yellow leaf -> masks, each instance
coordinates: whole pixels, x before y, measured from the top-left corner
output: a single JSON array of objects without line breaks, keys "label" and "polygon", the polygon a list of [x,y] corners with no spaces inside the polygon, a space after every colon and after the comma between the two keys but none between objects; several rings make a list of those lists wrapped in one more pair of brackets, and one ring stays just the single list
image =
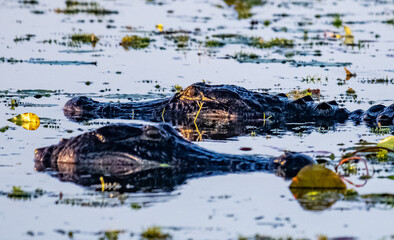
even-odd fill
[{"label": "yellow leaf", "polygon": [[36,114],[32,113],[24,113],[13,117],[15,118],[8,119],[8,121],[12,122],[19,126],[21,126],[26,129],[29,130],[37,130],[40,125],[40,120],[38,116]]},{"label": "yellow leaf", "polygon": [[340,178],[340,177],[331,170],[324,167],[320,165],[308,165],[301,169],[297,176],[293,178],[290,188],[321,188],[328,189],[326,188],[335,189],[346,189],[346,185]]},{"label": "yellow leaf", "polygon": [[156,28],[160,31],[158,32],[163,32],[163,24],[159,24],[157,26],[156,24]]},{"label": "yellow leaf", "polygon": [[379,147],[384,147],[389,149],[394,150],[394,136],[390,136],[388,137],[387,137],[380,141],[377,145]]},{"label": "yellow leaf", "polygon": [[352,36],[352,33],[350,28],[346,26],[344,26],[345,34],[345,35],[350,36]]}]

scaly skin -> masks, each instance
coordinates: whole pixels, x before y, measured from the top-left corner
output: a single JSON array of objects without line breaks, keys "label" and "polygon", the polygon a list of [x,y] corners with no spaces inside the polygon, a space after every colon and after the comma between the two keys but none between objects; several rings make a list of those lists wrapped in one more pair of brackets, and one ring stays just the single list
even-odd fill
[{"label": "scaly skin", "polygon": [[[139,185],[138,180],[148,178],[143,174],[169,174],[180,181],[192,177],[233,172],[239,172],[262,171],[275,172],[280,176],[289,177],[295,176],[301,168],[307,165],[317,163],[312,159],[305,155],[297,153],[286,153],[276,158],[270,157],[221,154],[207,150],[185,140],[168,124],[149,125],[133,124],[114,124],[68,139],[63,139],[59,144],[35,150],[36,170],[43,170],[49,168],[58,171],[62,180],[76,181],[85,185],[97,184],[98,178],[92,179],[81,179],[81,175],[102,176],[109,176],[129,183],[133,178],[136,182],[132,183]],[[180,174],[178,177],[174,173]]]},{"label": "scaly skin", "polygon": [[335,101],[317,103],[309,96],[298,99],[293,101],[289,100],[285,94],[271,95],[250,91],[242,87],[231,85],[210,85],[203,83],[195,83],[187,88],[183,91],[169,98],[143,102],[117,103],[101,103],[86,97],[77,97],[70,100],[64,105],[64,113],[68,118],[76,120],[84,120],[100,118],[138,119],[156,122],[167,121],[174,122],[181,125],[185,122],[194,120],[198,113],[198,118],[223,120],[224,119],[254,121],[252,120],[260,121],[268,118],[272,121],[281,122],[303,122],[326,121],[344,121],[350,119],[357,121],[365,120],[371,122],[377,122],[383,125],[393,125],[394,108],[394,104],[388,107],[381,105],[375,105],[365,112],[358,110],[351,113],[346,108],[340,108]]}]

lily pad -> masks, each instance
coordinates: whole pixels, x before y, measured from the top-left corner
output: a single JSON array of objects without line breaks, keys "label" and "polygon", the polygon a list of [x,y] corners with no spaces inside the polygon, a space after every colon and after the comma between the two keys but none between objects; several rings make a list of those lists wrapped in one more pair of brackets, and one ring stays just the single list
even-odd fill
[{"label": "lily pad", "polygon": [[332,171],[333,170],[328,169],[321,165],[308,165],[301,169],[297,176],[293,178],[290,188],[309,188],[332,189],[346,189],[345,183],[341,180],[339,176]]},{"label": "lily pad", "polygon": [[393,150],[394,150],[394,136],[391,136],[387,137],[380,141],[377,145],[378,147],[382,147],[387,148]]}]

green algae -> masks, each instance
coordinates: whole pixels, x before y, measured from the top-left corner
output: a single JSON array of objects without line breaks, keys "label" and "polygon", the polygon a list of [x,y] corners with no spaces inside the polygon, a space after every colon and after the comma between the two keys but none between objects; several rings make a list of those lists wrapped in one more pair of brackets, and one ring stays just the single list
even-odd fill
[{"label": "green algae", "polygon": [[141,37],[134,35],[130,36],[124,36],[120,44],[122,46],[126,49],[132,48],[133,49],[143,49],[148,47],[150,43],[151,40],[149,38],[145,37]]}]

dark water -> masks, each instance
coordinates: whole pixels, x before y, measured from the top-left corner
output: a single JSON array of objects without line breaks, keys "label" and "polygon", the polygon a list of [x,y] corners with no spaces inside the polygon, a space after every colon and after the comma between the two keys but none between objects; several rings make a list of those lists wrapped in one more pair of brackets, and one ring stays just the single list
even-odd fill
[{"label": "dark water", "polygon": [[[236,84],[249,89],[271,93],[284,93],[311,88],[320,90],[320,100],[335,100],[350,110],[366,109],[373,104],[391,104],[393,100],[394,56],[393,1],[249,1],[251,5],[238,5],[240,1],[121,1],[80,2],[68,8],[65,1],[22,1],[0,0],[0,7],[0,115],[0,128],[10,126],[0,136],[0,230],[2,239],[68,239],[71,232],[74,239],[90,239],[109,238],[107,231],[119,230],[118,239],[139,239],[141,232],[152,226],[159,226],[176,239],[236,239],[240,236],[251,237],[258,234],[276,237],[290,236],[317,239],[319,235],[365,239],[393,239],[393,180],[378,177],[393,175],[393,161],[369,163],[368,168],[375,173],[363,187],[357,188],[349,184],[347,189],[355,189],[360,197],[350,198],[333,192],[313,198],[312,192],[307,200],[296,200],[289,188],[290,182],[268,173],[232,174],[191,179],[171,192],[159,191],[121,194],[115,190],[102,193],[94,188],[82,187],[72,183],[59,181],[52,173],[36,172],[33,161],[34,149],[57,143],[62,138],[67,138],[112,122],[139,122],[122,120],[94,120],[83,123],[72,122],[63,115],[62,107],[67,100],[76,95],[86,95],[101,101],[122,101],[154,99],[173,95],[173,85],[185,87],[195,82],[205,81],[214,84]],[[380,128],[349,122],[326,127],[315,124],[304,125],[297,129],[278,129],[266,132],[257,130],[252,126],[240,136],[220,141],[211,140],[203,136],[203,140],[195,143],[206,148],[224,153],[279,155],[285,150],[303,152],[315,158],[334,156],[330,167],[339,161],[344,149],[356,146],[361,141],[376,143],[392,134],[393,128]],[[29,131],[6,120],[24,112],[33,112],[41,118],[41,125],[36,131]],[[125,35],[138,35],[152,40],[147,48],[126,50],[119,44]],[[100,40],[94,45],[73,41],[72,34],[95,34]],[[258,43],[265,43],[275,38],[284,38],[293,41],[291,45],[258,48]],[[15,186],[30,194],[28,199],[16,199],[9,196]],[[350,178],[356,184],[363,184],[364,180],[358,178],[366,171],[361,168],[358,173]],[[344,66],[358,75],[347,80]],[[353,38],[346,37],[344,26],[350,27]],[[208,47],[212,39],[224,46]],[[241,151],[242,147],[253,148],[249,152]],[[164,32],[160,32],[157,24],[162,24]],[[188,131],[195,135],[195,128]]]}]

